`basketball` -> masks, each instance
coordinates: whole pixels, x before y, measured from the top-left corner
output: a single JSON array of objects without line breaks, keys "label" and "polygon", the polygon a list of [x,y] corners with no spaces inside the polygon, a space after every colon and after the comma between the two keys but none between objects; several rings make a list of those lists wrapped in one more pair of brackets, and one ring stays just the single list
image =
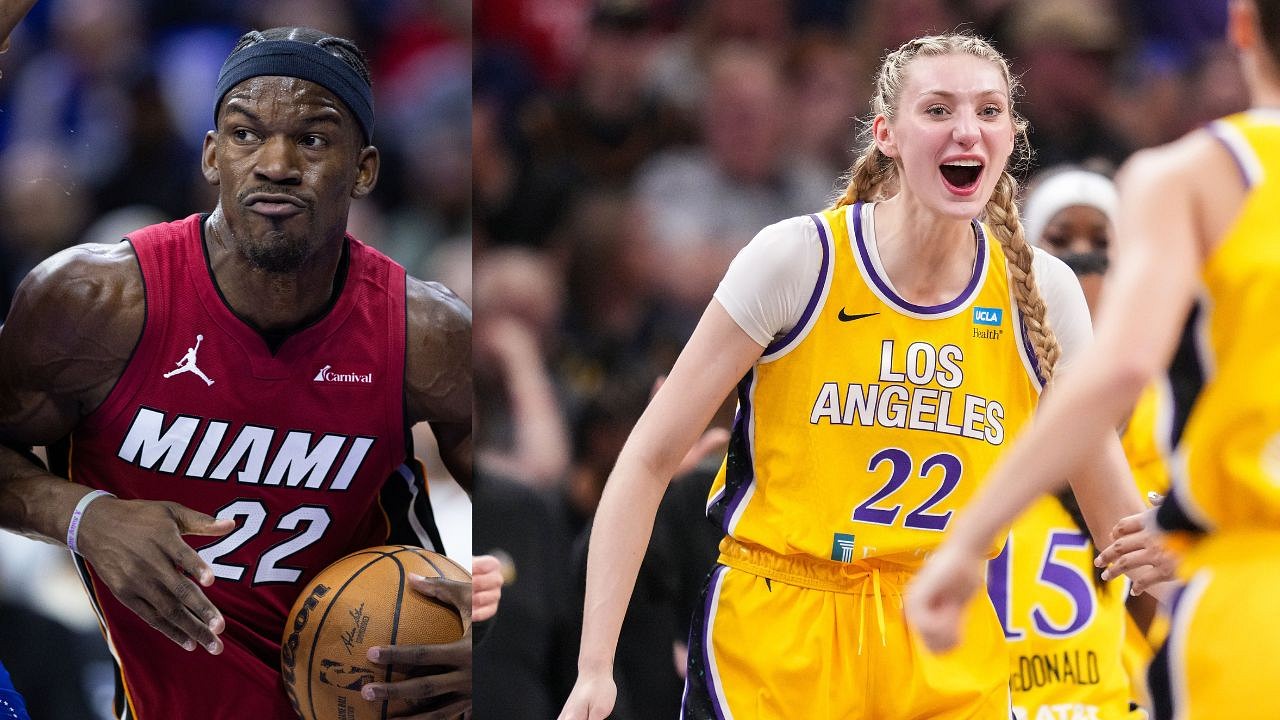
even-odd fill
[{"label": "basketball", "polygon": [[302,720],[358,720],[381,718],[406,711],[395,702],[363,700],[359,689],[368,682],[397,682],[408,676],[394,665],[384,666],[367,661],[368,648],[396,644],[428,644],[454,642],[465,634],[461,618],[454,608],[414,591],[407,582],[409,573],[469,582],[470,574],[453,560],[433,552],[410,546],[379,546],[349,554],[323,569],[299,595],[286,621],[281,655],[284,684],[293,708]]}]

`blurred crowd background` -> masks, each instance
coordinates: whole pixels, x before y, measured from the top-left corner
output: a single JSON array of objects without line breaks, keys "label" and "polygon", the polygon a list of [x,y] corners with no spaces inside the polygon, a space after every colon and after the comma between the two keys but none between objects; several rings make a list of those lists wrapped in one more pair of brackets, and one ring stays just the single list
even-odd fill
[{"label": "blurred crowd background", "polygon": [[[206,132],[212,128],[213,90],[220,65],[243,31],[283,25],[306,25],[354,40],[367,54],[373,75],[377,118],[374,141],[381,151],[382,170],[373,196],[353,205],[350,232],[396,258],[418,277],[443,281],[470,301],[472,215],[470,193],[471,4],[465,0],[183,0],[40,0],[12,37],[12,49],[0,57],[0,313],[6,313],[15,287],[35,264],[57,251],[80,242],[116,242],[134,228],[211,210],[217,198],[200,173],[199,153]],[[0,657],[25,695],[34,719],[85,720],[110,717],[112,675],[101,636],[63,549],[31,542],[0,531]],[[450,555],[469,564],[470,544],[469,504],[455,484],[437,481],[442,468],[436,466],[432,491]]]},{"label": "blurred crowd background", "polygon": [[[1217,116],[1244,109],[1248,98],[1225,35],[1226,0],[483,0],[475,5],[472,123],[478,486],[474,548],[507,554],[514,569],[491,640],[477,649],[476,717],[552,718],[574,681],[587,527],[614,459],[662,372],[670,367],[735,253],[768,223],[828,207],[853,159],[879,59],[906,40],[927,33],[967,30],[990,38],[1010,60],[1024,90],[1016,109],[1029,120],[1033,159],[1016,173],[1029,186],[1043,170],[1072,164],[1109,174],[1134,150],[1169,141]],[[719,530],[700,518],[708,484],[723,454],[716,450],[675,481],[663,504],[618,649],[619,718],[677,717],[689,613],[714,554]],[[715,423],[727,428],[733,409],[726,405]]]}]

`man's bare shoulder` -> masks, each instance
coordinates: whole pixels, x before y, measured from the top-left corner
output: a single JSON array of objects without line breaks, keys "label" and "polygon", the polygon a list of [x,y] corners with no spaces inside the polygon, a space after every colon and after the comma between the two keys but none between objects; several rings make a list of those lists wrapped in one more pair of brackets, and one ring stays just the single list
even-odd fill
[{"label": "man's bare shoulder", "polygon": [[408,353],[406,371],[406,398],[411,420],[470,420],[471,368],[471,310],[457,295],[440,283],[425,281],[410,277],[407,281]]},{"label": "man's bare shoulder", "polygon": [[12,323],[34,318],[54,334],[64,331],[80,329],[100,338],[102,332],[136,324],[139,331],[145,313],[143,280],[134,251],[128,243],[86,244],[70,248],[51,256],[30,272],[19,287],[14,299],[14,311],[8,320]]},{"label": "man's bare shoulder", "polygon": [[410,276],[407,280],[407,295],[410,329],[414,329],[415,322],[419,331],[430,332],[434,329],[444,333],[454,332],[464,326],[469,331],[471,320],[471,309],[457,294],[439,282],[421,280]]},{"label": "man's bare shoulder", "polygon": [[31,271],[18,288],[7,322],[0,330],[0,362],[13,371],[4,374],[11,380],[18,376],[28,390],[63,396],[84,408],[97,407],[121,373],[140,336],[145,317],[145,293],[140,269],[130,244],[76,246],[53,255]]}]

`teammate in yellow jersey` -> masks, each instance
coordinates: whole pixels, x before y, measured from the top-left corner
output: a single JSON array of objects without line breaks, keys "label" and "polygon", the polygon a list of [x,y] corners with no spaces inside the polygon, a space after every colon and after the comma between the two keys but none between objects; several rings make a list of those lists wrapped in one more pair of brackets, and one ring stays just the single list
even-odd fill
[{"label": "teammate in yellow jersey", "polygon": [[[1093,563],[1095,554],[1073,493],[1065,488],[1056,495],[1039,498],[1013,525],[1003,552],[988,564],[987,586],[1010,645],[1010,681],[1015,717],[1019,720],[1146,718],[1140,709],[1130,713],[1131,703],[1144,696],[1142,675],[1153,651],[1126,612],[1127,588],[1122,580],[1100,581]],[[1047,169],[1034,183],[1024,205],[1028,241],[1062,259],[1079,277],[1091,310],[1096,309],[1118,204],[1114,182],[1101,174],[1073,167]],[[1150,448],[1155,446],[1152,426],[1127,426],[1125,434],[1151,432]],[[1132,468],[1136,459],[1125,452]]]},{"label": "teammate in yellow jersey", "polygon": [[[1150,677],[1156,718],[1280,718],[1280,695],[1270,690],[1279,671],[1280,624],[1274,616],[1275,578],[1280,576],[1280,388],[1268,379],[1280,371],[1280,348],[1273,331],[1280,296],[1280,110],[1280,0],[1232,0],[1228,35],[1238,50],[1254,109],[1219,121],[1166,146],[1137,154],[1120,174],[1119,245],[1096,340],[1074,373],[1049,395],[1027,434],[1016,442],[908,593],[911,616],[933,647],[953,645],[967,598],[980,586],[983,550],[999,529],[1036,496],[1089,460],[1123,417],[1146,382],[1166,366],[1191,303],[1199,293],[1207,300],[1201,318],[1209,377],[1180,442],[1170,495],[1160,507],[1120,523],[1115,544],[1098,559],[1110,563],[1118,550],[1161,529],[1183,535],[1179,572],[1188,582],[1175,601],[1169,640],[1153,662]],[[1141,559],[1158,563],[1158,547],[1144,556],[1115,561],[1109,572]]]},{"label": "teammate in yellow jersey", "polygon": [[[903,619],[901,592],[1010,438],[1030,417],[1043,381],[1089,339],[1088,314],[1078,285],[1066,267],[1026,243],[1013,199],[1016,184],[1005,168],[1025,129],[1013,108],[1014,86],[1005,60],[986,41],[962,34],[914,39],[887,56],[878,76],[869,143],[853,167],[847,191],[829,210],[765,228],[734,261],[688,344],[626,443],[600,502],[590,548],[579,678],[560,717],[569,720],[606,718],[614,704],[613,658],[619,630],[658,504],[674,468],[736,383],[740,407],[724,470],[710,498],[709,514],[726,532],[691,634],[683,718],[1009,718],[1007,650],[994,610],[985,598],[965,605],[969,633],[962,649],[944,656],[931,655]],[[1113,441],[1090,472],[1076,475],[1089,520],[1099,536],[1142,506]]]}]

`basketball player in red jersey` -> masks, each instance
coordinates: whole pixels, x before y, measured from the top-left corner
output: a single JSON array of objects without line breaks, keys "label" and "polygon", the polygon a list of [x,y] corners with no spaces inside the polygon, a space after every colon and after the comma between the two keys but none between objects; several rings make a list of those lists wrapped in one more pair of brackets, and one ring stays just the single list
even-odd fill
[{"label": "basketball player in red jersey", "polygon": [[[280,678],[281,639],[288,610],[302,587],[325,565],[355,549],[401,540],[440,548],[420,462],[413,461],[409,427],[429,422],[448,470],[467,487],[471,478],[470,310],[443,286],[406,277],[404,269],[345,232],[350,202],[371,192],[378,176],[370,79],[361,53],[351,42],[308,29],[281,28],[245,34],[222,67],[214,104],[215,129],[205,137],[202,172],[219,193],[213,213],[144,228],[120,244],[73,247],[40,264],[21,285],[0,336],[0,465],[0,526],[40,539],[68,543],[89,589],[118,666],[117,717],[143,719],[294,718]],[[451,646],[387,646],[348,660],[347,674],[384,681],[390,664],[433,673],[398,683],[372,682],[362,692],[371,701],[404,697],[419,703],[412,718],[451,718],[470,713],[470,641],[469,637]],[[471,617],[471,586],[411,578],[414,589],[453,604]],[[33,463],[23,452],[32,445],[47,445],[54,475]]]}]

